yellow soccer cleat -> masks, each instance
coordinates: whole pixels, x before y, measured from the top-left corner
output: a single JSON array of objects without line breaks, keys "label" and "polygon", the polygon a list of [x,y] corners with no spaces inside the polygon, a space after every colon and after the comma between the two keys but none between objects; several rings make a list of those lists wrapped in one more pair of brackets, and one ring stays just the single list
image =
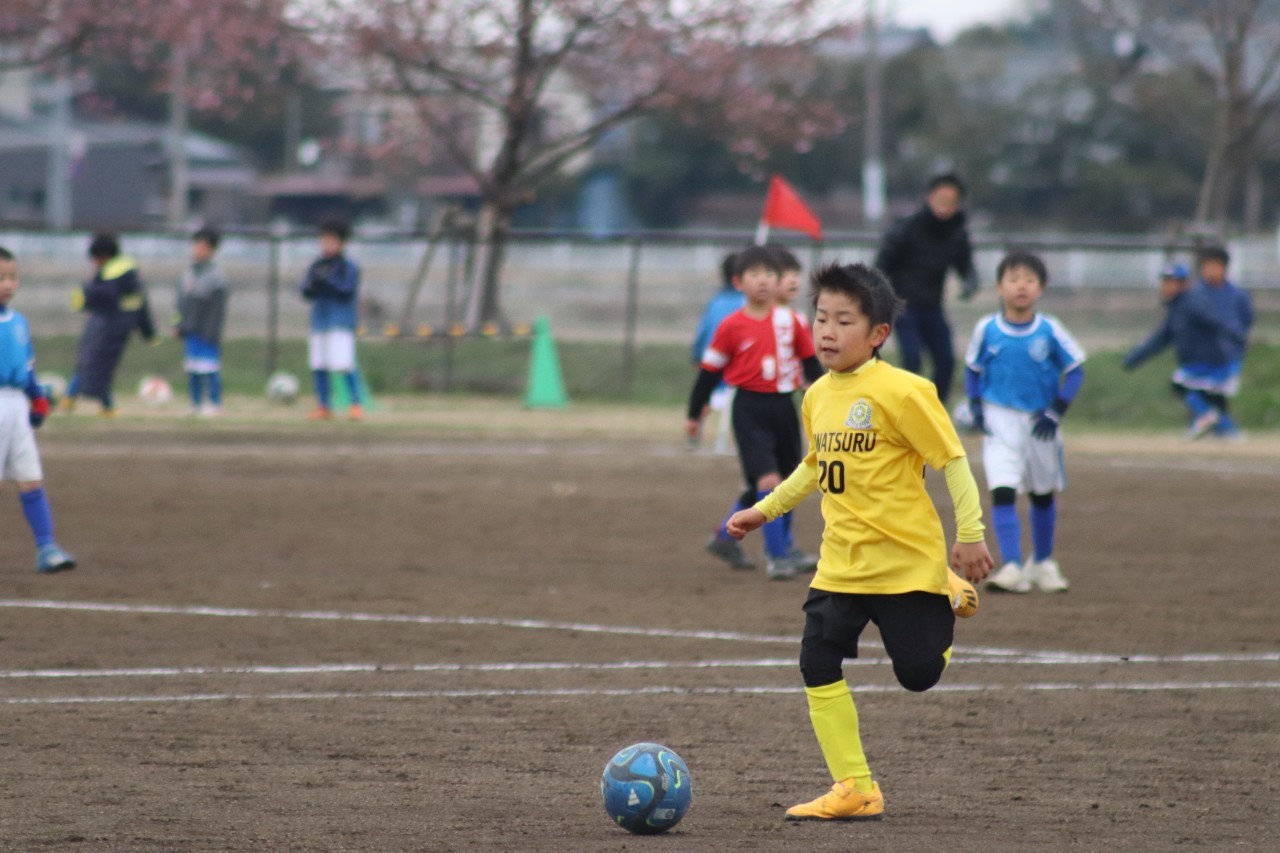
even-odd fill
[{"label": "yellow soccer cleat", "polygon": [[852,777],[834,784],[829,792],[810,802],[794,806],[786,811],[786,819],[794,821],[811,820],[879,820],[884,811],[884,800],[878,784],[873,782],[873,790],[869,794],[856,791]]},{"label": "yellow soccer cleat", "polygon": [[952,570],[948,568],[948,578],[951,604],[954,614],[959,618],[968,618],[973,616],[978,612],[979,600],[975,587]]}]

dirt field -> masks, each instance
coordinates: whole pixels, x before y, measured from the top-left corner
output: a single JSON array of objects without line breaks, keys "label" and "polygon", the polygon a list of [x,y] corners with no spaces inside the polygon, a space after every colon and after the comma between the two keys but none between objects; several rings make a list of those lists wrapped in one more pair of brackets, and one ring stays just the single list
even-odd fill
[{"label": "dirt field", "polygon": [[[0,667],[0,850],[109,851],[819,851],[1280,850],[1280,580],[1280,454],[1269,440],[1215,455],[1156,441],[1093,436],[1069,444],[1070,488],[1060,501],[1059,557],[1073,587],[1065,596],[985,597],[979,617],[959,624],[955,662],[938,688],[920,696],[898,689],[871,631],[861,660],[845,669],[859,704],[866,748],[889,805],[883,822],[846,825],[785,824],[782,810],[830,784],[809,725],[795,660],[804,586],[722,568],[701,549],[739,483],[733,458],[686,451],[637,416],[528,413],[500,405],[504,427],[467,439],[454,423],[326,425],[314,430],[224,422],[215,428],[160,418],[54,420],[41,439],[61,540],[83,563],[71,574],[37,576],[16,497],[0,498]],[[695,801],[683,824],[666,836],[635,838],[609,824],[595,787],[603,764],[617,748],[644,739],[674,747],[693,770]],[[814,548],[820,526],[815,499],[798,511],[798,538]]]}]

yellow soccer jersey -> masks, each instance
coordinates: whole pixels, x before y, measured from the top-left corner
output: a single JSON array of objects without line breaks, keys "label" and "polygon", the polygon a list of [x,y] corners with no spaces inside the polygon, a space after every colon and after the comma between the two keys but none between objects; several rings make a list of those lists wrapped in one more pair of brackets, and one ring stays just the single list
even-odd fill
[{"label": "yellow soccer jersey", "polygon": [[938,470],[966,453],[930,381],[877,360],[850,374],[830,373],[815,382],[803,398],[802,419],[810,451],[802,464],[816,465],[825,527],[818,570],[811,586],[815,588],[840,593],[893,594],[920,590],[948,595],[946,539],[936,510],[925,488],[924,464]]}]

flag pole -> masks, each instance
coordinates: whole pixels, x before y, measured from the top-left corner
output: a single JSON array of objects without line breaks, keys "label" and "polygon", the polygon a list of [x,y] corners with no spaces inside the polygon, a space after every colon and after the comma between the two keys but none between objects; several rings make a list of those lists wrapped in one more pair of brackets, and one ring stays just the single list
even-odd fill
[{"label": "flag pole", "polygon": [[770,229],[769,225],[766,221],[761,220],[758,225],[755,235],[755,245],[761,246],[766,244]]}]

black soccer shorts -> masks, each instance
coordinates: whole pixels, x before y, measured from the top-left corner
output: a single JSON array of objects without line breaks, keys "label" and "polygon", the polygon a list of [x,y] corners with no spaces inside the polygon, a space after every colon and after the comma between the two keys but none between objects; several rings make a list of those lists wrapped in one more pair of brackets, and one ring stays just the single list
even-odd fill
[{"label": "black soccer shorts", "polygon": [[888,595],[836,593],[812,588],[803,608],[807,615],[799,659],[805,686],[817,687],[842,680],[842,659],[858,657],[858,640],[869,621],[876,624],[899,681],[909,690],[922,691],[935,685],[945,666],[943,654],[953,643],[955,617],[946,595],[918,591]]},{"label": "black soccer shorts", "polygon": [[754,488],[762,476],[775,472],[785,479],[797,467],[802,457],[802,436],[794,402],[790,394],[752,392],[740,389],[735,394],[732,413],[732,422],[744,476],[748,484]]}]

